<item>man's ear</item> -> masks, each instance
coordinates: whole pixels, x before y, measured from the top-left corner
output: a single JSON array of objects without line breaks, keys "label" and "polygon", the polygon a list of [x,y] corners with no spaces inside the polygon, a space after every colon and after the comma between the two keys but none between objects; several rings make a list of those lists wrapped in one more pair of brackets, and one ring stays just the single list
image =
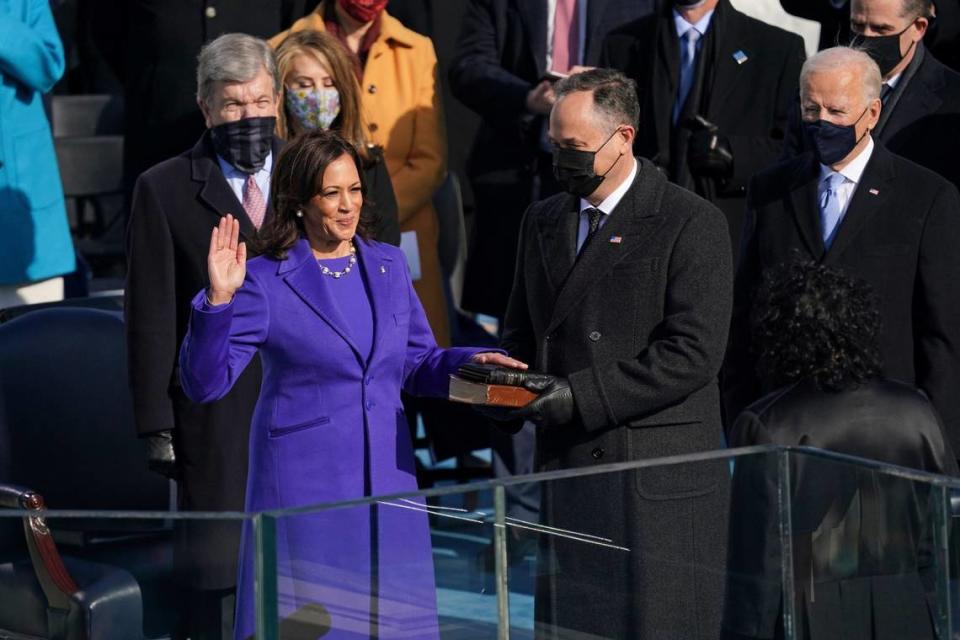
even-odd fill
[{"label": "man's ear", "polygon": [[201,98],[197,97],[197,104],[204,118],[206,128],[212,128],[212,123],[210,115],[209,110],[205,102]]}]

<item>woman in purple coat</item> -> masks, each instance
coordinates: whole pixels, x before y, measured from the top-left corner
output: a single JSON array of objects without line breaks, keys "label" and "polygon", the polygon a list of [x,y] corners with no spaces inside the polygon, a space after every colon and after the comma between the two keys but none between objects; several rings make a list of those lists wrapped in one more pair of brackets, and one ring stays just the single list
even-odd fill
[{"label": "woman in purple coat", "polygon": [[[185,393],[198,403],[223,397],[257,350],[265,373],[252,424],[246,506],[248,511],[272,510],[416,490],[414,455],[400,399],[401,389],[416,395],[445,396],[449,374],[469,360],[525,368],[524,364],[500,354],[468,348],[438,349],[414,289],[401,251],[366,238],[374,223],[363,215],[362,163],[355,149],[336,134],[316,130],[288,144],[277,160],[270,195],[275,213],[261,232],[261,256],[246,263],[246,246],[238,241],[239,223],[228,214],[213,231],[208,258],[209,287],[194,298],[189,330],[180,352],[181,379]],[[280,616],[314,624],[317,638],[436,638],[438,634],[429,524],[420,503],[393,501],[371,506],[279,518],[276,530]],[[254,547],[248,530],[242,544],[235,637],[248,638],[254,630]]]}]

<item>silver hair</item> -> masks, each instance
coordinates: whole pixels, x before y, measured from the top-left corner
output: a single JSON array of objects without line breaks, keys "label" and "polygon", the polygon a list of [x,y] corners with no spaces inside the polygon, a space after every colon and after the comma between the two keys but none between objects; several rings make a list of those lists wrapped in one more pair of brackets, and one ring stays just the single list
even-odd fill
[{"label": "silver hair", "polygon": [[802,67],[800,75],[800,89],[802,94],[809,75],[815,72],[833,71],[852,68],[857,70],[862,84],[864,101],[868,102],[879,98],[882,84],[882,77],[878,66],[872,58],[862,50],[854,47],[839,46],[822,50],[806,60]]},{"label": "silver hair", "polygon": [[239,83],[251,81],[264,67],[272,78],[275,95],[279,94],[280,85],[274,53],[266,41],[246,34],[238,33],[228,33],[220,36],[203,47],[198,55],[197,76],[197,98],[204,103],[209,103],[215,82]]}]

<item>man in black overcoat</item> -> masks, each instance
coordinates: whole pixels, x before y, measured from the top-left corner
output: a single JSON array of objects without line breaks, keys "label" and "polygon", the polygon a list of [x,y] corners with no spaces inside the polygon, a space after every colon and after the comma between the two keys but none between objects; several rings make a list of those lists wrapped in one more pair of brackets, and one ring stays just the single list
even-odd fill
[{"label": "man in black overcoat", "polygon": [[[549,129],[557,178],[567,192],[533,204],[525,214],[520,237],[516,276],[506,316],[502,347],[551,377],[537,400],[508,417],[538,423],[538,463],[541,471],[569,469],[712,450],[721,445],[720,401],[717,378],[726,343],[732,300],[732,264],[726,223],[720,210],[694,194],[669,183],[649,160],[635,158],[632,151],[639,113],[634,83],[617,71],[599,69],[575,75],[559,83]],[[580,637],[705,640],[719,636],[725,545],[728,469],[724,463],[687,464],[544,483],[541,523],[572,534],[573,538],[541,533],[535,617],[543,638]]]},{"label": "man in black overcoat", "polygon": [[717,205],[727,217],[734,256],[739,248],[747,182],[756,173],[774,163],[779,158],[790,110],[795,101],[798,73],[805,56],[801,37],[747,16],[735,9],[728,0],[689,1],[667,0],[661,10],[613,31],[606,39],[600,65],[618,69],[638,82],[641,110],[636,152],[661,166],[672,182],[692,190]]},{"label": "man in black overcoat", "polygon": [[838,268],[869,283],[879,296],[883,327],[880,342],[884,376],[919,387],[928,395],[941,416],[954,451],[960,444],[960,296],[956,295],[960,272],[960,196],[951,182],[893,153],[873,138],[872,132],[882,115],[880,70],[866,54],[843,46],[820,52],[806,63],[801,80],[801,104],[807,136],[816,141],[815,150],[784,161],[755,177],[751,184],[744,247],[738,268],[732,339],[724,374],[727,415],[731,420],[746,406],[770,391],[755,374],[755,356],[749,349],[749,315],[756,289],[765,271],[789,260],[811,261]]},{"label": "man in black overcoat", "polygon": [[[179,509],[197,511],[242,511],[244,506],[250,421],[259,393],[261,371],[259,359],[255,357],[227,396],[217,402],[201,405],[190,402],[181,390],[176,365],[180,344],[187,330],[191,299],[208,284],[206,265],[210,234],[222,216],[230,213],[240,220],[240,234],[253,249],[259,224],[270,215],[269,196],[270,172],[282,143],[272,135],[279,99],[274,56],[265,41],[241,34],[227,34],[212,42],[201,52],[197,96],[208,128],[191,149],[148,170],[136,182],[128,236],[128,271],[126,302],[130,378],[138,436],[148,439],[151,468],[178,478]],[[177,530],[176,562],[180,581],[185,590],[186,623],[180,637],[219,638],[218,628],[233,621],[231,594],[235,586],[240,533],[240,521],[186,522]]]}]

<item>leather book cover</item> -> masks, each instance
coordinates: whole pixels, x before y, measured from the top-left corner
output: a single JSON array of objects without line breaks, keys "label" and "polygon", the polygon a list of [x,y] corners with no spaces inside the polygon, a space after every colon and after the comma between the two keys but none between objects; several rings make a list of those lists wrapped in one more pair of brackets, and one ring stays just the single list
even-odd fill
[{"label": "leather book cover", "polygon": [[538,396],[536,394],[522,387],[496,384],[487,384],[466,380],[455,375],[450,376],[448,399],[451,401],[471,404],[508,407],[521,407],[526,405]]}]

